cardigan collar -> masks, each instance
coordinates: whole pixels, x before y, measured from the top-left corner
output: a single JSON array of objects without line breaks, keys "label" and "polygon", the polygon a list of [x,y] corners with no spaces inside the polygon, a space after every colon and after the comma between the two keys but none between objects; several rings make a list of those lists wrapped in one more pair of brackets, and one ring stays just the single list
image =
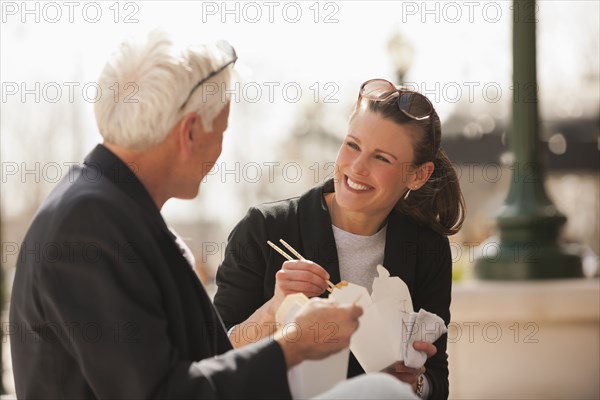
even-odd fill
[{"label": "cardigan collar", "polygon": [[[341,280],[340,276],[338,256],[332,227],[332,223],[327,205],[325,201],[325,194],[334,192],[333,178],[312,188],[300,197],[298,207],[300,234],[305,255],[308,259],[319,260],[320,265],[327,270],[331,277],[330,280],[335,283]],[[412,220],[393,209],[389,216],[387,225],[385,251],[383,264],[392,276],[399,276],[407,285],[412,293],[415,279],[417,256],[418,229]]]}]

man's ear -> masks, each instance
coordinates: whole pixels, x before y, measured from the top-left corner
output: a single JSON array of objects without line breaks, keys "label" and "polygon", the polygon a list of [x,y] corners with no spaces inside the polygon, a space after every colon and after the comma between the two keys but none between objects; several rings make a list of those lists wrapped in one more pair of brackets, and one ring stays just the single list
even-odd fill
[{"label": "man's ear", "polygon": [[179,150],[186,157],[191,155],[193,143],[201,133],[202,127],[201,118],[198,114],[191,112],[182,117],[176,128],[176,133]]},{"label": "man's ear", "polygon": [[419,166],[416,172],[416,178],[414,184],[417,188],[422,187],[432,175],[435,169],[434,162],[428,161]]}]

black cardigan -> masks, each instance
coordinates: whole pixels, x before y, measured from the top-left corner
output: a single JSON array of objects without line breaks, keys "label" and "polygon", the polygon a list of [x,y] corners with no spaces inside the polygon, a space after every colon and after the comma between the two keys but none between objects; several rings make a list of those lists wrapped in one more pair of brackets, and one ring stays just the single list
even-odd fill
[{"label": "black cardigan", "polygon": [[[274,295],[275,273],[281,268],[284,258],[267,245],[267,240],[277,243],[282,238],[306,258],[317,263],[327,270],[333,282],[339,282],[340,276],[336,246],[328,210],[324,198],[324,193],[333,192],[333,181],[330,180],[313,188],[300,197],[265,204],[253,207],[231,232],[224,259],[217,272],[217,291],[214,302],[227,328],[242,322]],[[399,276],[408,286],[415,310],[422,308],[440,316],[448,326],[450,321],[451,281],[451,255],[448,238],[420,225],[393,210],[389,217],[387,226],[384,265],[392,276]],[[427,376],[431,384],[431,399],[448,398],[447,334],[443,336],[434,343],[437,348],[437,354],[426,362]],[[347,376],[354,376],[364,372],[352,355]]]}]

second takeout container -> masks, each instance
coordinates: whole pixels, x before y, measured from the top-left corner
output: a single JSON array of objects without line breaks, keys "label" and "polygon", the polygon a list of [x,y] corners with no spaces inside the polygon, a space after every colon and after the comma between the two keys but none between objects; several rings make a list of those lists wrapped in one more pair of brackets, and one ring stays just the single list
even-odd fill
[{"label": "second takeout container", "polygon": [[[292,368],[288,372],[288,381],[293,399],[302,399],[311,398],[328,390],[338,383],[346,379],[349,360],[349,349],[347,348],[322,360],[307,360]],[[279,308],[276,315],[276,323],[285,331],[287,325],[293,322],[293,318],[302,306],[310,300],[304,294],[298,293],[299,294],[288,295]],[[314,330],[300,332],[301,335],[316,335]]]}]

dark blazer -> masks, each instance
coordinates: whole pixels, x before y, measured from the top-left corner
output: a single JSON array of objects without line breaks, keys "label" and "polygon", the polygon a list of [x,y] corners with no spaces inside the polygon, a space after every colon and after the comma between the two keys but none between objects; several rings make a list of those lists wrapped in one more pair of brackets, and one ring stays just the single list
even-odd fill
[{"label": "dark blazer", "polygon": [[245,349],[233,352],[221,321],[190,265],[185,259],[146,189],[126,165],[101,144],[86,158],[84,166],[74,167],[43,203],[26,234],[18,260],[10,305],[11,345],[16,390],[18,398],[100,398],[123,399],[161,398],[290,398],[285,361],[278,343],[265,341]]},{"label": "dark blazer", "polygon": [[[331,180],[310,190],[300,197],[261,205],[250,209],[247,214],[231,232],[224,259],[217,272],[218,289],[214,302],[227,328],[242,322],[274,295],[275,276],[285,259],[267,245],[267,239],[277,244],[280,238],[286,241],[306,258],[318,263],[331,274],[330,280],[335,283],[340,281],[337,251],[328,210],[323,194],[334,191]],[[384,265],[392,276],[399,276],[408,286],[415,310],[422,308],[440,316],[448,326],[450,321],[451,279],[451,256],[448,238],[420,225],[394,211],[389,216],[387,227]],[[443,336],[434,343],[438,350],[437,354],[426,362],[427,376],[431,384],[431,398],[448,398],[447,334]],[[348,376],[354,376],[364,372],[353,355],[350,361]]]}]

